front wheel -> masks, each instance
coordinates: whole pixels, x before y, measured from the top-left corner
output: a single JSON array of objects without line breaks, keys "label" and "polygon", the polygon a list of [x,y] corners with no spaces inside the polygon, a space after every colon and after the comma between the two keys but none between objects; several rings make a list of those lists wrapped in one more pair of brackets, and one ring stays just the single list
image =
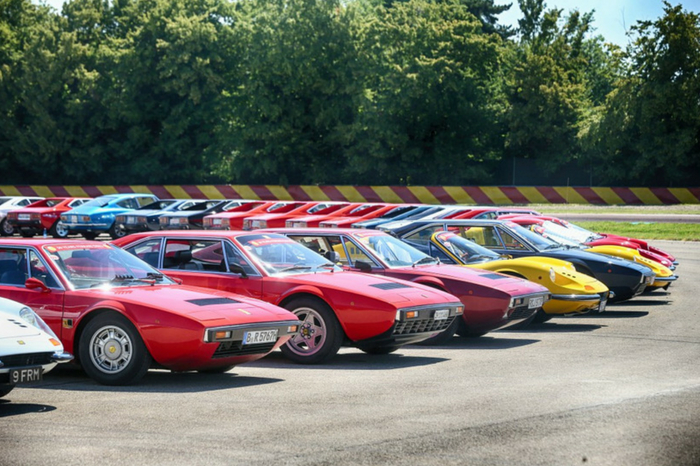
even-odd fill
[{"label": "front wheel", "polygon": [[99,315],[87,324],[80,338],[79,347],[80,362],[84,370],[91,378],[104,385],[126,385],[134,383],[145,375],[150,366],[152,359],[138,332],[128,319],[121,315],[113,313]]},{"label": "front wheel", "polygon": [[56,239],[61,239],[65,238],[69,235],[69,231],[67,227],[59,220],[54,223],[51,228],[49,233]]},{"label": "front wheel", "polygon": [[116,225],[116,221],[109,230],[108,232],[112,239],[117,239],[125,236],[126,234],[126,230],[120,225]]},{"label": "front wheel", "polygon": [[343,340],[343,331],[332,309],[325,303],[317,299],[309,298],[299,298],[289,302],[284,307],[296,315],[301,321],[299,333],[293,337],[281,347],[282,353],[291,360],[298,363],[311,364],[317,364],[328,360],[338,352]]},{"label": "front wheel", "polygon": [[1,221],[0,222],[0,235],[5,236],[12,236],[14,233],[14,226],[9,223],[6,218]]}]

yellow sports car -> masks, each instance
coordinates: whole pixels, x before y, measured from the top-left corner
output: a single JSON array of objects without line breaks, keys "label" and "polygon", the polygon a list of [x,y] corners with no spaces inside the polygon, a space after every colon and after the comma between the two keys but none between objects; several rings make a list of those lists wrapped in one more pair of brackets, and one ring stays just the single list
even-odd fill
[{"label": "yellow sports car", "polygon": [[586,313],[592,310],[603,311],[611,293],[606,285],[592,277],[576,271],[573,265],[569,262],[547,257],[535,256],[512,259],[498,254],[471,241],[451,231],[437,231],[430,237],[429,254],[447,263],[454,263],[520,277],[547,287],[553,296],[543,307],[544,315],[540,314],[535,320],[544,321],[555,315],[565,315]]},{"label": "yellow sports car", "polygon": [[510,220],[523,226],[540,235],[568,247],[581,249],[597,253],[629,260],[649,267],[656,275],[654,281],[646,287],[646,291],[651,291],[661,288],[668,289],[671,283],[678,278],[671,269],[657,262],[642,256],[638,250],[624,246],[610,245],[603,245],[590,247],[583,243],[577,241],[560,233],[560,229],[564,228],[552,222],[539,220],[535,218],[531,220],[526,217]]}]

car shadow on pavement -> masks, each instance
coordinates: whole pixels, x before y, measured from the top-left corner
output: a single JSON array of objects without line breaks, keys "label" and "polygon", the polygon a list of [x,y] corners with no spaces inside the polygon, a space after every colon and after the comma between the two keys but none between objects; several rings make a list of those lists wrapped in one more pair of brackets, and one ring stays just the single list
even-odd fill
[{"label": "car shadow on pavement", "polygon": [[604,327],[603,325],[585,324],[566,320],[569,318],[556,318],[543,323],[532,323],[525,329],[520,331],[543,333],[578,333],[594,331]]},{"label": "car shadow on pavement", "polygon": [[45,376],[41,384],[25,386],[22,389],[47,389],[52,390],[105,392],[166,393],[194,393],[233,389],[282,382],[283,379],[276,378],[241,376],[236,374],[237,367],[223,374],[202,374],[195,372],[173,372],[165,370],[149,370],[147,374],[134,385],[118,386],[102,385],[91,379],[80,370],[69,368],[57,368]]},{"label": "car shadow on pavement", "polygon": [[523,339],[508,338],[506,334],[500,333],[495,334],[489,333],[488,335],[475,338],[470,338],[455,336],[448,342],[438,345],[424,346],[418,345],[412,346],[413,348],[428,349],[434,348],[437,349],[466,349],[489,350],[509,349],[519,347],[530,345],[538,342],[541,340],[521,338]]},{"label": "car shadow on pavement", "polygon": [[425,366],[439,363],[448,360],[444,358],[437,358],[411,355],[410,344],[399,348],[396,352],[389,354],[367,354],[356,348],[343,348],[338,354],[328,361],[321,364],[313,365],[297,364],[285,358],[279,350],[268,354],[265,358],[246,364],[246,367],[275,368],[283,368],[287,369],[296,368],[303,370],[388,370]]},{"label": "car shadow on pavement", "polygon": [[41,413],[48,412],[56,410],[56,407],[48,405],[25,403],[12,403],[12,395],[7,395],[7,398],[0,399],[0,418],[19,415]]}]

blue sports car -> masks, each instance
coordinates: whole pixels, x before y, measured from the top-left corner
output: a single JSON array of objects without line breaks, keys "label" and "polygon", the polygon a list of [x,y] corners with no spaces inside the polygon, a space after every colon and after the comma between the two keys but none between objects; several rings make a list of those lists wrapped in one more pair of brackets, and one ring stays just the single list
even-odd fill
[{"label": "blue sports car", "polygon": [[159,200],[154,194],[128,193],[126,194],[111,194],[98,197],[62,215],[61,221],[72,235],[78,233],[87,239],[94,239],[101,233],[108,233],[114,239],[124,236],[127,232],[114,221],[117,215],[134,210]]}]

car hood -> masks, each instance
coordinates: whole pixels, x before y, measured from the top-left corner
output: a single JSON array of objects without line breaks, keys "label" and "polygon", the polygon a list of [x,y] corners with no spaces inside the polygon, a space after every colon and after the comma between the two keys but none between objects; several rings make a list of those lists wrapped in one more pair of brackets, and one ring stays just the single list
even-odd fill
[{"label": "car hood", "polygon": [[5,339],[25,338],[38,336],[42,333],[39,329],[17,317],[6,313],[0,313],[0,340]]},{"label": "car hood", "polygon": [[89,294],[92,298],[96,296],[106,301],[112,300],[136,306],[147,307],[190,318],[210,325],[223,325],[242,322],[249,323],[288,320],[298,320],[293,314],[277,306],[257,300],[230,293],[181,285],[165,285],[145,286],[135,286],[112,288],[99,288],[78,291],[77,294]]},{"label": "car hood", "polygon": [[338,290],[361,295],[395,304],[405,305],[409,303],[413,305],[456,303],[460,302],[457,298],[445,292],[419,284],[377,275],[346,271],[344,272],[327,272],[312,274],[295,275],[288,277],[298,285],[302,284],[327,290]]}]

